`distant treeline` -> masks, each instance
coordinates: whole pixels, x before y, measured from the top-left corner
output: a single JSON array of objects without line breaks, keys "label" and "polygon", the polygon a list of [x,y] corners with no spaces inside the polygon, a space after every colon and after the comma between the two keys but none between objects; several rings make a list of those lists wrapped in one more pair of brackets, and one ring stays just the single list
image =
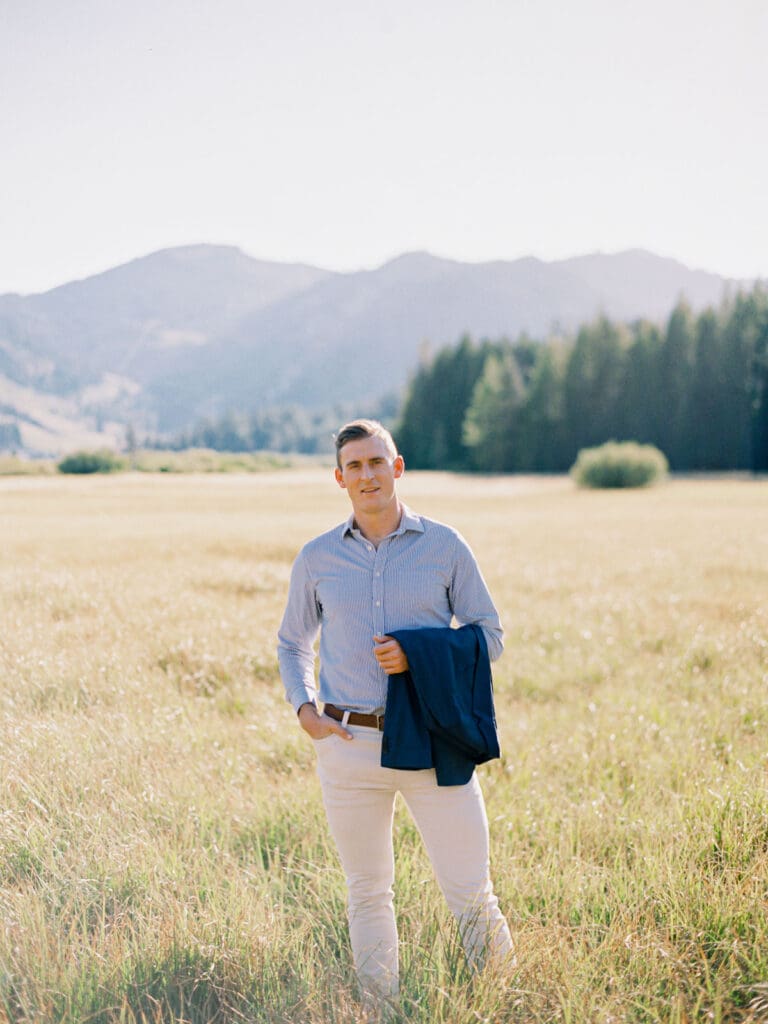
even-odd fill
[{"label": "distant treeline", "polygon": [[[269,451],[282,453],[329,454],[334,451],[333,436],[343,422],[359,414],[357,407],[336,407],[329,409],[309,410],[294,405],[267,408],[241,414],[228,413],[219,419],[206,419],[171,441],[158,442],[157,446],[171,449],[204,448],[220,451],[235,452]],[[390,423],[396,414],[399,403],[398,398],[392,396],[381,400],[369,414]]]},{"label": "distant treeline", "polygon": [[664,329],[643,320],[627,326],[602,317],[580,329],[575,339],[473,341],[465,337],[457,346],[443,349],[419,367],[409,387],[395,435],[409,467],[498,472],[560,472],[569,469],[580,450],[612,439],[654,444],[665,453],[672,468],[679,471],[768,470],[768,291],[757,287],[695,317],[683,301],[676,307]]},{"label": "distant treeline", "polygon": [[659,447],[675,471],[768,470],[768,291],[758,286],[696,316],[683,301],[675,309],[664,327],[642,320],[628,326],[602,317],[580,329],[575,338],[474,341],[468,337],[422,361],[403,396],[387,398],[374,407],[354,404],[319,411],[293,407],[267,408],[205,421],[161,447],[183,448],[198,447],[230,452],[265,451],[332,454],[334,433],[345,420],[361,414],[375,416],[391,428],[409,467],[494,472],[565,472],[572,466],[580,450],[611,440],[631,440]]}]

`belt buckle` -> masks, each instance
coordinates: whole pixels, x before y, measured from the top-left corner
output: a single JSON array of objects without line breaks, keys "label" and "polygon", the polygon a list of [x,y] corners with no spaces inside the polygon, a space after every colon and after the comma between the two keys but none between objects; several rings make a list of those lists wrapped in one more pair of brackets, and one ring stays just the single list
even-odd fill
[{"label": "belt buckle", "polygon": [[376,727],[378,731],[383,731],[383,727],[384,715],[375,715],[376,721]]}]

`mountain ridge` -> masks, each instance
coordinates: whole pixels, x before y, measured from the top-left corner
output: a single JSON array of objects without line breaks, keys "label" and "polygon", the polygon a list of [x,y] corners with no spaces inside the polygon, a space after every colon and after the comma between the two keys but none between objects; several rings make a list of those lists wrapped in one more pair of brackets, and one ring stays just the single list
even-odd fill
[{"label": "mountain ridge", "polygon": [[[665,319],[682,295],[695,310],[719,303],[727,292],[746,285],[637,248],[613,254],[595,253],[549,262],[535,257],[468,263],[418,251],[403,253],[374,268],[342,273],[302,263],[281,263],[255,259],[236,247],[198,244],[164,249],[35,295],[0,295],[0,409],[0,423],[17,423],[25,450],[36,453],[58,453],[71,447],[67,429],[30,427],[32,394],[40,395],[41,423],[62,423],[62,398],[79,436],[103,434],[105,443],[119,445],[128,426],[140,434],[165,434],[187,428],[202,417],[275,405],[329,406],[343,401],[365,406],[404,387],[426,343],[436,347],[453,343],[464,334],[481,337],[547,336],[551,331],[568,332],[602,312],[619,320]],[[13,395],[24,394],[24,409],[14,407]]]}]

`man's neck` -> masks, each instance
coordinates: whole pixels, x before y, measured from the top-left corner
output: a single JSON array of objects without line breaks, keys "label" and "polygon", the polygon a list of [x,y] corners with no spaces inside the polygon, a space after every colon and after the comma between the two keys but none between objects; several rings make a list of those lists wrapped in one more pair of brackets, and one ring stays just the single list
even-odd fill
[{"label": "man's neck", "polygon": [[403,512],[403,508],[398,500],[395,507],[374,515],[361,515],[355,513],[354,524],[366,539],[377,548],[380,542],[396,530],[400,524]]}]

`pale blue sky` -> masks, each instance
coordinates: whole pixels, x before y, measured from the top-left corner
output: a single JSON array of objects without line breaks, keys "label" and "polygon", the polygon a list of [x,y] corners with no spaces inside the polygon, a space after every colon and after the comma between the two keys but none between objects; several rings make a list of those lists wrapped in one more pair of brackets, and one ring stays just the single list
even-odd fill
[{"label": "pale blue sky", "polygon": [[768,3],[764,0],[360,0],[130,0],[0,0],[0,291],[39,291],[165,247],[194,242],[233,243],[258,258],[312,263],[339,270],[372,267],[404,251],[419,249],[462,260],[511,259],[530,254],[546,259],[640,246],[731,277],[768,276]]}]

